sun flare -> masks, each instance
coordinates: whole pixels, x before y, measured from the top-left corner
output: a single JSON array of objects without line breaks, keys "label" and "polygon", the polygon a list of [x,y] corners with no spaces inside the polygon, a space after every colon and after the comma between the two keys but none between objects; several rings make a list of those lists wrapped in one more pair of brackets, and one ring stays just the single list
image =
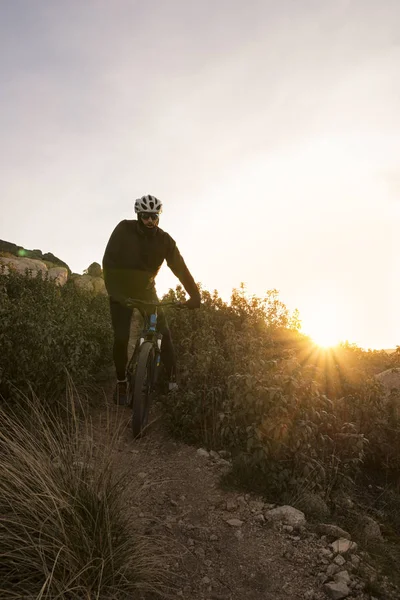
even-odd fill
[{"label": "sun flare", "polygon": [[322,348],[330,348],[339,344],[343,339],[343,337],[338,326],[337,320],[333,311],[328,312],[327,314],[320,313],[314,313],[312,319],[309,319],[309,322],[304,324],[304,333],[310,336],[315,343]]},{"label": "sun flare", "polygon": [[322,331],[312,335],[311,336],[314,342],[319,346],[323,348],[330,348],[335,346],[339,344],[340,340],[338,336],[333,332],[326,332]]}]

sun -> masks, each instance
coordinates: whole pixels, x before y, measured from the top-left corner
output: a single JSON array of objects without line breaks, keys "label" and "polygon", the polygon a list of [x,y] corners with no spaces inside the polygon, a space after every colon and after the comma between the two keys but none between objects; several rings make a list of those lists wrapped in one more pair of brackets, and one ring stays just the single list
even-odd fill
[{"label": "sun", "polygon": [[315,312],[304,324],[304,333],[312,338],[315,343],[322,348],[330,348],[338,345],[342,341],[343,337],[334,314],[331,312],[325,313],[319,312]]},{"label": "sun", "polygon": [[326,331],[321,331],[310,335],[315,343],[322,348],[331,348],[338,345],[341,341],[336,332]]}]

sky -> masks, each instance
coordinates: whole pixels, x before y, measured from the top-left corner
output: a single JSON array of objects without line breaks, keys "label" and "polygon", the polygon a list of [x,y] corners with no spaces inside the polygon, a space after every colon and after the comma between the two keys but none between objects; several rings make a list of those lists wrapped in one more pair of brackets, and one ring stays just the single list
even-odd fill
[{"label": "sky", "polygon": [[[0,239],[55,254],[79,274],[93,262],[101,262],[107,240],[119,220],[134,218],[133,201],[144,194],[154,194],[165,203],[160,226],[172,235],[196,281],[228,300],[232,290],[244,282],[250,295],[261,296],[274,287],[289,310],[299,309],[304,331],[322,341],[347,340],[366,348],[393,348],[400,343],[400,2],[396,0],[153,0],[147,2],[132,0],[0,0]],[[179,283],[165,265],[159,274],[157,289],[161,293]]]}]

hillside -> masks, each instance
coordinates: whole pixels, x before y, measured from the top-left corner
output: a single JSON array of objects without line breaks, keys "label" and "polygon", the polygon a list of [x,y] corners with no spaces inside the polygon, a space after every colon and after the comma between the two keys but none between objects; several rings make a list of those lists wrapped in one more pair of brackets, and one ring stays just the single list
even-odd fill
[{"label": "hillside", "polygon": [[30,250],[23,247],[7,241],[0,240],[0,255],[4,253],[19,257],[24,257],[41,260],[45,262],[51,263],[53,265],[61,266],[67,268],[69,274],[71,271],[69,266],[63,261],[51,253],[42,253],[42,251],[38,249]]}]

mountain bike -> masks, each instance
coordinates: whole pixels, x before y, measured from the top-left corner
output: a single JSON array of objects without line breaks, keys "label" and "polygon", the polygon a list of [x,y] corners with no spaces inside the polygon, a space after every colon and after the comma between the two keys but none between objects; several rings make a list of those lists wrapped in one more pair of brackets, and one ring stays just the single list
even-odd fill
[{"label": "mountain bike", "polygon": [[147,302],[129,298],[126,302],[127,306],[138,309],[144,319],[144,324],[127,367],[128,391],[128,404],[132,409],[132,428],[134,437],[140,437],[147,426],[151,404],[155,391],[160,368],[162,335],[157,329],[157,307],[171,306],[175,308],[182,308],[184,304],[176,302]]}]

